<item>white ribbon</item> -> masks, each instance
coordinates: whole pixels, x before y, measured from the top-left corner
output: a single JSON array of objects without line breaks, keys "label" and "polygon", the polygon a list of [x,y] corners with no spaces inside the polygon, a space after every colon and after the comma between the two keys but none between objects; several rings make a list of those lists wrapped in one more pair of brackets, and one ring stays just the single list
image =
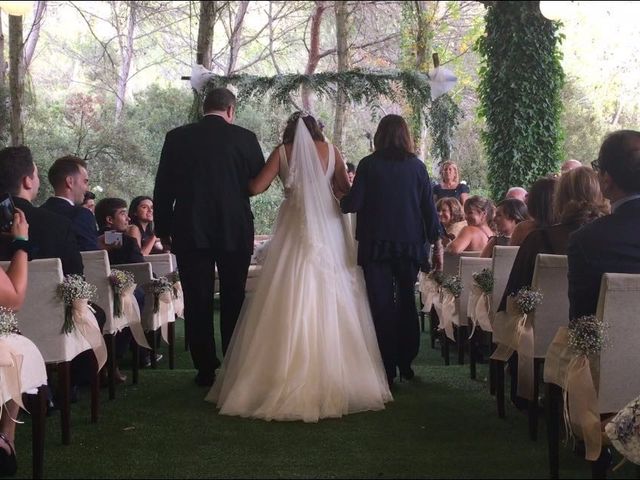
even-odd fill
[{"label": "white ribbon", "polygon": [[421,298],[423,305],[422,311],[428,313],[433,305],[439,301],[439,298],[441,286],[426,274],[424,272],[420,272],[419,281],[419,286],[418,288],[421,294]]},{"label": "white ribbon", "polygon": [[107,349],[101,332],[94,314],[95,312],[88,303],[88,299],[75,299],[72,305],[72,316],[74,324],[78,331],[90,345],[94,352],[98,365],[98,371],[103,367],[107,360]]},{"label": "white ribbon", "polygon": [[472,329],[469,338],[473,337],[476,327],[479,326],[484,332],[492,332],[492,328],[490,319],[491,303],[492,298],[490,294],[484,292],[475,282],[472,286],[467,305],[467,312],[472,324]]},{"label": "white ribbon", "polygon": [[443,288],[441,291],[440,300],[435,306],[439,321],[438,330],[444,330],[447,337],[451,340],[455,342],[453,327],[454,323],[459,323],[459,314],[457,306],[456,297],[448,290]]},{"label": "white ribbon", "polygon": [[182,287],[180,281],[173,283],[174,294],[173,299],[173,304],[176,317],[184,318],[184,295]]},{"label": "white ribbon", "polygon": [[144,348],[151,349],[145,337],[141,322],[140,310],[136,299],[133,293],[137,285],[133,284],[120,293],[120,297],[122,304],[122,316],[126,318],[127,323],[136,342],[140,346]]},{"label": "white ribbon", "polygon": [[159,303],[158,312],[153,315],[158,317],[158,322],[160,323],[161,335],[165,343],[169,344],[168,335],[168,324],[175,321],[175,312],[173,306],[172,292],[164,292],[159,295],[158,301]]}]

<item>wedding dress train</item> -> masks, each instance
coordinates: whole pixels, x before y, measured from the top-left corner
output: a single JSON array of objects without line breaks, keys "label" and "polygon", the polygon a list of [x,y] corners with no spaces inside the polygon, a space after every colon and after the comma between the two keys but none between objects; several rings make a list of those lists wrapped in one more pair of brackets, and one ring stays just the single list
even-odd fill
[{"label": "wedding dress train", "polygon": [[254,294],[246,300],[217,379],[206,399],[217,404],[221,414],[275,420],[300,420],[311,422],[361,411],[384,409],[384,404],[392,399],[377,342],[361,269],[355,264],[355,244],[347,217],[342,215],[330,188],[335,165],[334,149],[331,145],[327,171],[323,172],[315,146],[303,121],[299,119],[290,164],[282,147],[279,175],[285,186],[285,199],[280,208],[275,229]]}]

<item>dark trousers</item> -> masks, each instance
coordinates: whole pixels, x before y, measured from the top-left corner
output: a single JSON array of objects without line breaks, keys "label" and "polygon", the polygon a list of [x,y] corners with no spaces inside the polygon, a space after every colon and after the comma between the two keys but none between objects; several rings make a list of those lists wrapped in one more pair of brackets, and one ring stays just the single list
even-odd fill
[{"label": "dark trousers", "polygon": [[408,259],[392,259],[384,261],[379,261],[367,263],[363,267],[367,291],[378,342],[388,379],[396,378],[396,367],[407,370],[419,352],[420,332],[418,316],[415,300],[415,286],[418,270],[418,266],[415,261]]},{"label": "dark trousers", "polygon": [[215,268],[217,265],[220,287],[220,328],[222,344],[222,352],[224,356],[235,327],[245,296],[245,287],[251,255],[249,252],[217,252],[212,249],[201,249],[177,253],[177,262],[184,294],[184,311],[188,334],[188,342],[195,368],[204,375],[212,375],[221,363],[217,356],[214,335],[214,304]]}]

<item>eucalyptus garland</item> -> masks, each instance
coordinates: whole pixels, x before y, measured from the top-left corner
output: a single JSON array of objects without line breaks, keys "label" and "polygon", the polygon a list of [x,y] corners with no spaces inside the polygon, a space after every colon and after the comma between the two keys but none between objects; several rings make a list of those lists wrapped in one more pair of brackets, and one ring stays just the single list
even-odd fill
[{"label": "eucalyptus garland", "polygon": [[340,88],[345,93],[349,102],[375,104],[379,97],[385,97],[393,101],[399,101],[401,97],[411,106],[414,112],[420,112],[433,139],[432,153],[437,160],[442,161],[449,158],[453,133],[459,122],[461,111],[449,95],[444,95],[432,102],[429,78],[425,73],[413,70],[369,70],[356,69],[344,72],[323,72],[310,75],[300,74],[282,74],[268,77],[243,74],[227,76],[213,76],[200,95],[200,105],[195,104],[191,114],[193,121],[200,117],[200,106],[206,93],[212,89],[232,85],[237,88],[237,96],[240,103],[249,99],[259,99],[270,98],[273,103],[284,105],[291,103],[291,96],[303,89],[314,91],[318,95],[335,99]]}]

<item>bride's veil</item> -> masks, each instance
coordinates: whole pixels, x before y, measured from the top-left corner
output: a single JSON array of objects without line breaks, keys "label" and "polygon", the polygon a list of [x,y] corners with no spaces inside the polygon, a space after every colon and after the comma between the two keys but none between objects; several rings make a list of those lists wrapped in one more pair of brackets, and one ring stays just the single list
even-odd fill
[{"label": "bride's veil", "polygon": [[295,213],[300,231],[300,239],[310,260],[318,260],[320,265],[324,268],[334,268],[337,264],[344,263],[345,252],[344,235],[341,216],[331,189],[331,183],[322,167],[315,143],[302,117],[297,122],[290,163],[289,174],[285,184],[289,206]]}]

